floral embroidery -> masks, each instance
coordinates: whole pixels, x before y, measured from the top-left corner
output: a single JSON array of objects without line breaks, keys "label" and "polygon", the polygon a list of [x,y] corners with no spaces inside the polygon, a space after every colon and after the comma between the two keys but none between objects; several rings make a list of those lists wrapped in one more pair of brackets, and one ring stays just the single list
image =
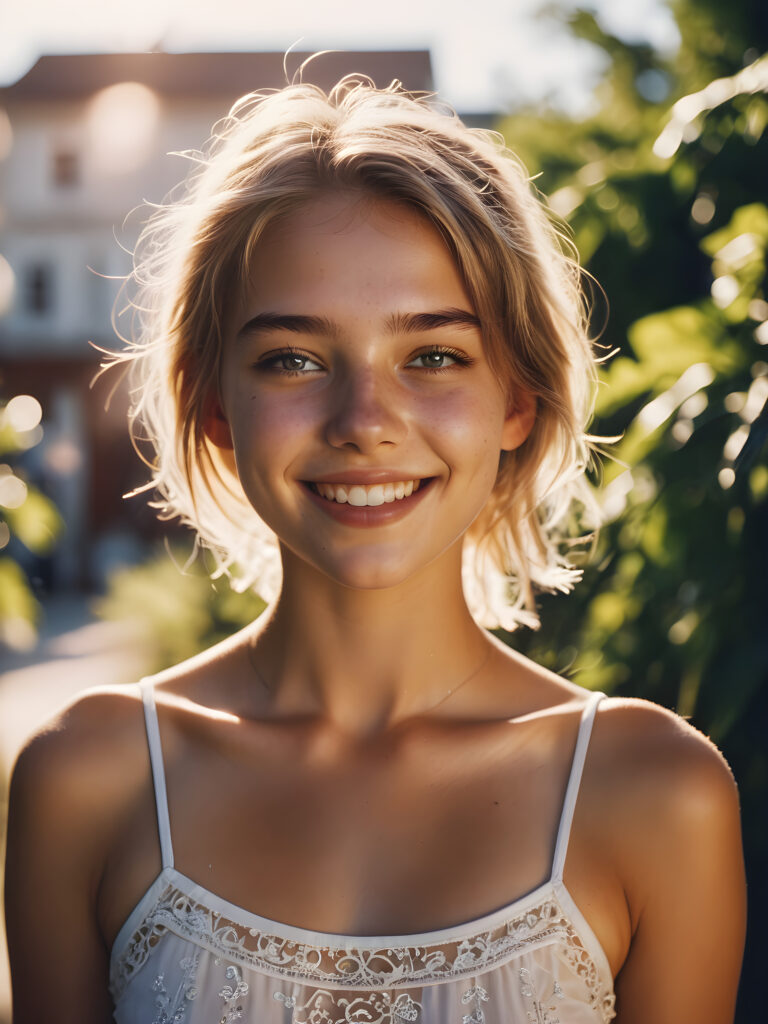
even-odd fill
[{"label": "floral embroidery", "polygon": [[153,1020],[152,1024],[166,1024],[170,1019],[168,1012],[170,1001],[165,984],[164,974],[157,975],[152,984],[152,990],[158,994],[155,1000],[155,1004],[158,1008],[159,1012],[157,1016]]},{"label": "floral embroidery", "polygon": [[182,978],[174,998],[170,996],[167,990],[163,973],[158,974],[152,984],[152,990],[157,993],[155,1004],[159,1012],[151,1024],[180,1024],[184,1019],[189,1002],[197,998],[197,989],[195,983],[195,977],[199,961],[199,954],[189,957],[184,957],[179,964],[182,970]]},{"label": "floral embroidery", "polygon": [[481,1002],[486,1002],[490,999],[488,993],[482,986],[473,986],[462,995],[461,1001],[464,1006],[474,1002],[472,1013],[462,1017],[462,1024],[485,1024],[485,1015],[481,1006]]},{"label": "floral embroidery", "polygon": [[422,1005],[414,1000],[408,993],[401,993],[394,998],[389,992],[359,993],[342,996],[327,990],[313,990],[305,1003],[299,1003],[296,998],[277,990],[273,995],[274,999],[284,1004],[286,1008],[294,1010],[291,1020],[295,1024],[361,1024],[416,1024],[422,1019]]},{"label": "floral embroidery", "polygon": [[228,1011],[220,1019],[219,1024],[230,1024],[243,1018],[244,1012],[242,1004],[239,1000],[244,996],[248,994],[249,988],[248,984],[242,980],[242,975],[240,969],[232,964],[226,967],[225,976],[232,984],[227,984],[220,990],[219,995],[224,1001]]},{"label": "floral embroidery", "polygon": [[396,1001],[393,1007],[394,1016],[398,1021],[415,1022],[420,1019],[421,1011],[421,1005],[416,1002],[407,994],[402,994]]},{"label": "floral embroidery", "polygon": [[[521,986],[521,994],[530,1001],[526,1019],[530,1024],[560,1024],[560,1019],[552,1015],[552,1011],[556,1010],[554,1006],[545,1007],[536,996],[531,973],[528,969],[523,967],[518,970]],[[556,981],[552,993],[553,997],[563,997],[562,990]]]}]

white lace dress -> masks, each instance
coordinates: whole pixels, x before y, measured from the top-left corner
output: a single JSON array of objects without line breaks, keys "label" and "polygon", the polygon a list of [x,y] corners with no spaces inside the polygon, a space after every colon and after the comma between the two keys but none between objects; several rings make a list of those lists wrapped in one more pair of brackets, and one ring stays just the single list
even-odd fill
[{"label": "white lace dress", "polygon": [[162,755],[153,690],[142,686],[163,859],[163,870],[123,925],[112,949],[110,985],[118,1024],[352,1024],[604,1024],[615,1017],[612,979],[604,951],[562,881],[572,819],[596,707],[602,695],[593,694],[582,716],[558,834],[551,880],[505,908],[462,925],[421,934],[369,937],[318,933],[272,921],[244,911],[174,870]]}]

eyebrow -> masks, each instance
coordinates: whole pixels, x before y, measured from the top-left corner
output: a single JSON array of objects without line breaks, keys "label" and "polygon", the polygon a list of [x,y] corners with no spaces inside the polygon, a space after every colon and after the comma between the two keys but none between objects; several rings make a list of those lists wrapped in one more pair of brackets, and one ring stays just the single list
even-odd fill
[{"label": "eyebrow", "polygon": [[395,314],[387,319],[387,326],[391,333],[411,334],[448,327],[475,328],[479,329],[481,325],[478,317],[468,311],[456,308],[451,308],[432,312]]},{"label": "eyebrow", "polygon": [[[413,334],[448,327],[479,329],[481,325],[479,318],[469,311],[456,308],[449,308],[441,310],[419,313],[396,313],[387,318],[386,325],[388,331],[393,334]],[[248,320],[238,332],[238,336],[270,330],[275,331],[285,331],[293,333],[334,335],[338,333],[338,327],[333,321],[325,317],[307,315],[281,314],[270,312],[263,312]]]}]

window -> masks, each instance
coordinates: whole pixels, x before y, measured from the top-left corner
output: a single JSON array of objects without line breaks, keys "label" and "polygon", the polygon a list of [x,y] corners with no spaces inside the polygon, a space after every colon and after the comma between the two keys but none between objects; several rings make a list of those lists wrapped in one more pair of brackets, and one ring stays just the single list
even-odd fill
[{"label": "window", "polygon": [[53,305],[53,285],[54,281],[53,268],[46,264],[34,264],[27,268],[25,283],[25,310],[29,313],[39,316],[50,312]]},{"label": "window", "polygon": [[73,149],[61,148],[53,152],[52,175],[53,181],[56,186],[65,188],[77,185],[79,181],[79,173],[80,169],[78,155]]}]

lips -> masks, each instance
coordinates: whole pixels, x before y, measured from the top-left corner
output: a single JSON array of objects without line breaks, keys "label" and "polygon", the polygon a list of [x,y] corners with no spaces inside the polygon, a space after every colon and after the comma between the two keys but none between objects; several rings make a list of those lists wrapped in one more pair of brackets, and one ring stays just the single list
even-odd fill
[{"label": "lips", "polygon": [[338,482],[327,479],[323,481],[305,481],[304,486],[314,505],[335,520],[348,526],[363,527],[383,526],[395,522],[408,514],[427,495],[436,477],[395,480],[390,477],[387,481],[367,483],[352,479]]}]

